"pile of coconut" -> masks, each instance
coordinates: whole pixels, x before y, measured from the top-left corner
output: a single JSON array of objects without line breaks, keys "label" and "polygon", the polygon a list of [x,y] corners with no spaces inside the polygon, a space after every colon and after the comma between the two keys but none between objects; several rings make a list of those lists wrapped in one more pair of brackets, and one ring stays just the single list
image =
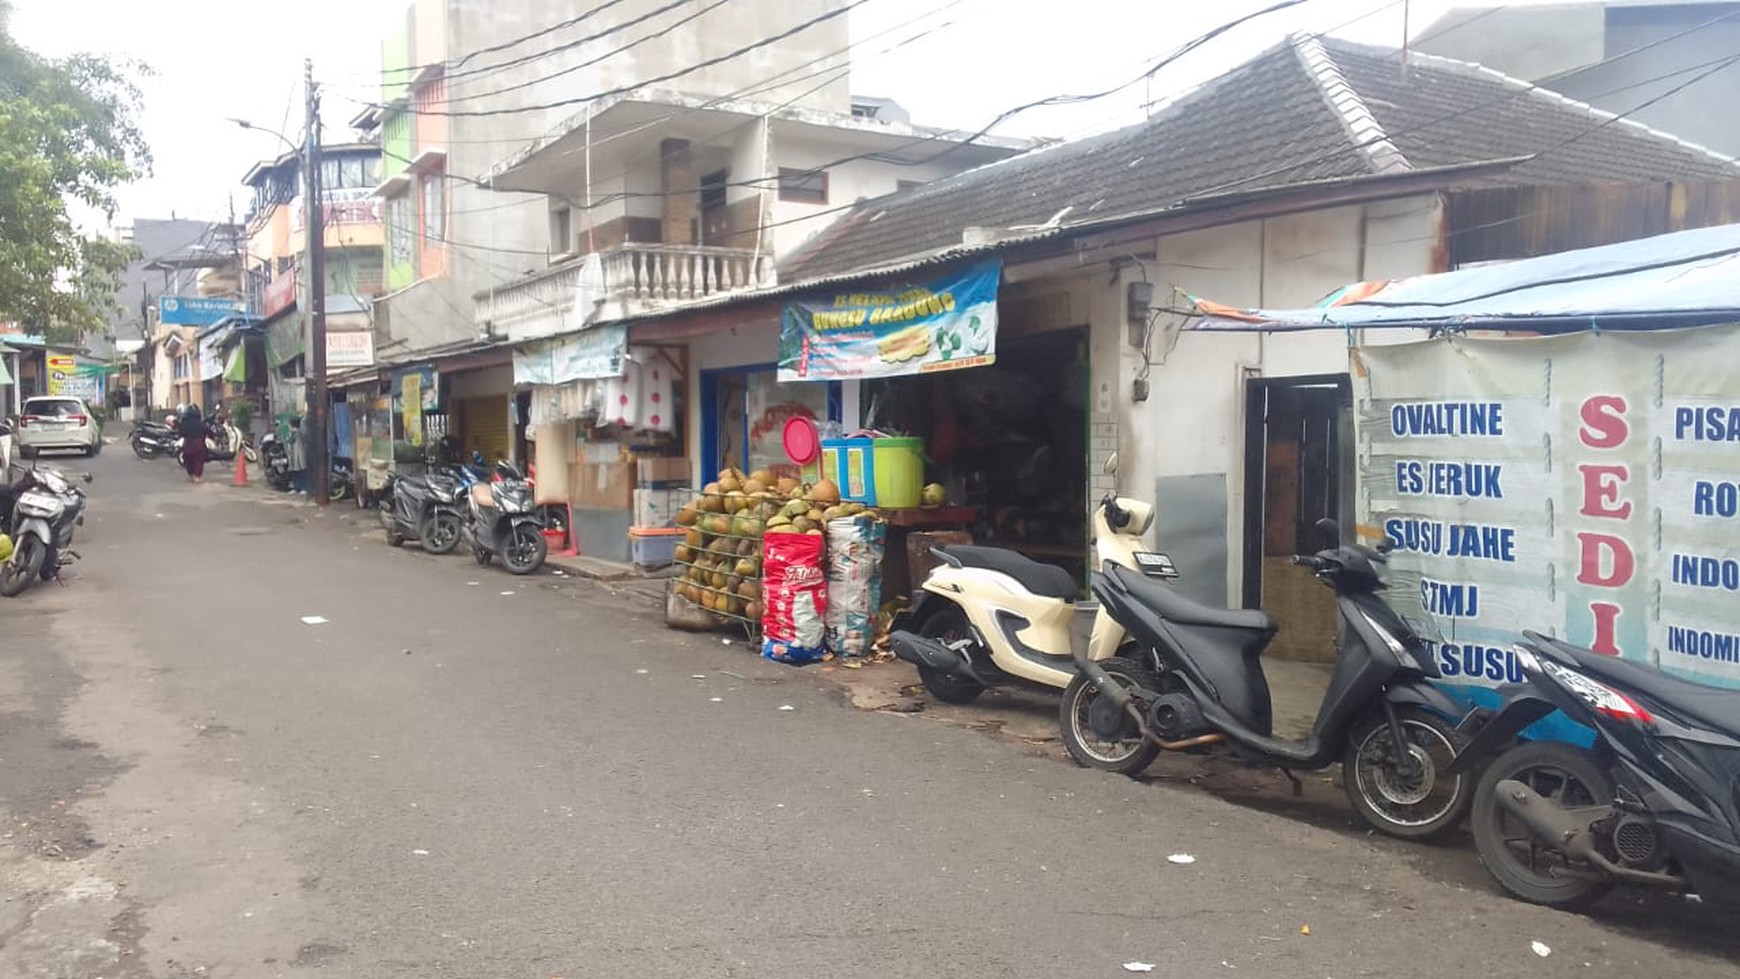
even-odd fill
[{"label": "pile of coconut", "polygon": [[677,515],[676,524],[684,529],[684,538],[675,550],[675,561],[687,569],[675,589],[678,595],[712,612],[759,622],[762,615],[761,594],[762,537],[770,533],[799,533],[820,537],[827,520],[863,515],[878,516],[874,510],[859,503],[841,501],[838,487],[826,478],[809,485],[791,477],[776,478],[763,469],[747,475],[736,469],[726,469]]}]

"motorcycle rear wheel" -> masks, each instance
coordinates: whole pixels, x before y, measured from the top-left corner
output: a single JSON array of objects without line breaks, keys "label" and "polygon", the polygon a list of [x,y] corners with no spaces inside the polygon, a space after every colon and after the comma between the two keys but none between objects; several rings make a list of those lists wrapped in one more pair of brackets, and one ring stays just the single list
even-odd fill
[{"label": "motorcycle rear wheel", "polygon": [[17,541],[15,552],[7,562],[0,566],[0,596],[15,597],[23,593],[40,577],[47,557],[47,550],[35,536],[26,534]]},{"label": "motorcycle rear wheel", "polygon": [[459,542],[461,531],[458,515],[438,511],[425,522],[419,537],[422,548],[427,554],[444,555],[453,551]]},{"label": "motorcycle rear wheel", "polygon": [[140,439],[135,439],[131,442],[134,453],[141,459],[147,460],[152,459],[159,455],[159,449],[148,447],[144,441]]},{"label": "motorcycle rear wheel", "polygon": [[[1089,722],[1089,711],[1102,696],[1097,687],[1083,675],[1078,675],[1065,690],[1060,706],[1060,727],[1062,740],[1071,757],[1082,766],[1129,776],[1136,776],[1149,767],[1161,751],[1159,746],[1141,736],[1133,719],[1129,720],[1128,737],[1109,742],[1096,734]],[[1101,668],[1126,689],[1160,690],[1158,678],[1148,666],[1122,657],[1114,657],[1100,662]]]},{"label": "motorcycle rear wheel", "polygon": [[1566,910],[1585,909],[1605,896],[1614,887],[1610,880],[1569,875],[1564,859],[1536,843],[1517,819],[1504,811],[1497,801],[1497,783],[1510,778],[1524,783],[1554,804],[1571,807],[1611,805],[1616,793],[1611,777],[1586,751],[1559,742],[1535,741],[1518,746],[1495,759],[1479,779],[1470,820],[1479,858],[1505,891],[1526,902]]},{"label": "motorcycle rear wheel", "polygon": [[[978,698],[987,688],[972,679],[921,665],[917,669],[920,679],[928,694],[939,702],[951,704],[967,704]],[[920,631],[923,636],[947,644],[974,637],[965,613],[959,607],[950,603],[940,607],[925,619]]]},{"label": "motorcycle rear wheel", "polygon": [[1441,717],[1422,710],[1403,708],[1396,713],[1417,768],[1408,773],[1394,763],[1395,745],[1385,714],[1377,712],[1354,729],[1343,754],[1343,778],[1345,790],[1356,813],[1373,829],[1398,838],[1422,841],[1439,838],[1458,829],[1473,800],[1475,778],[1469,774],[1457,775],[1446,790],[1441,769],[1466,747],[1467,739]]}]

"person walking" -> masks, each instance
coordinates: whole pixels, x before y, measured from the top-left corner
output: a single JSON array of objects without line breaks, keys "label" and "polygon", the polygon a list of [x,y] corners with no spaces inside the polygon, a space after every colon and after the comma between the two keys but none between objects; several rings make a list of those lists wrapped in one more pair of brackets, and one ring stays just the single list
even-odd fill
[{"label": "person walking", "polygon": [[306,440],[300,418],[291,418],[289,422],[290,431],[286,446],[291,492],[303,495],[307,494],[307,481]]},{"label": "person walking", "polygon": [[178,430],[182,440],[182,451],[183,463],[192,482],[203,483],[205,464],[207,460],[207,422],[198,405],[189,403],[180,416]]}]

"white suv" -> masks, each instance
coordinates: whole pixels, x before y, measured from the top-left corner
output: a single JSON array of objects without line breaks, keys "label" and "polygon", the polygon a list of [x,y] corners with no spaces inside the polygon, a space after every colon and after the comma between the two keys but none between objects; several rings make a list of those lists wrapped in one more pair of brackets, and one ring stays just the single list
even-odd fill
[{"label": "white suv", "polygon": [[33,458],[44,450],[77,450],[87,456],[97,455],[102,444],[99,425],[85,403],[77,397],[48,395],[29,398],[25,402],[14,437],[19,454],[25,458]]}]

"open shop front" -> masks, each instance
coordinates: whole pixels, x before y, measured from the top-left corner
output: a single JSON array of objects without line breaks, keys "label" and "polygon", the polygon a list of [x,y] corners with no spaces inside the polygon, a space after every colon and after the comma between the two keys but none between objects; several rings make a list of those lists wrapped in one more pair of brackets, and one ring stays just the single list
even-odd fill
[{"label": "open shop front", "polygon": [[662,529],[670,526],[676,507],[687,501],[688,491],[666,486],[673,465],[687,485],[687,462],[683,457],[683,350],[654,346],[628,346],[626,325],[606,324],[569,336],[524,345],[514,353],[514,379],[524,405],[539,504],[566,507],[571,516],[572,546],[590,556],[617,561],[630,560],[635,528]]},{"label": "open shop front", "polygon": [[[887,559],[883,567],[883,593],[891,597],[908,594],[934,562],[928,550],[938,544],[970,542],[1008,548],[1038,561],[1059,565],[1084,582],[1088,571],[1087,486],[1090,375],[1087,327],[1026,316],[1005,317],[998,296],[1001,267],[993,260],[937,275],[931,281],[873,293],[816,296],[788,305],[782,337],[781,376],[834,377],[856,383],[857,414],[844,427],[848,436],[860,430],[908,440],[919,455],[923,476],[907,477],[893,499],[878,498],[891,483],[883,441],[874,441],[867,456],[825,442],[824,460],[833,462],[844,497],[877,503],[888,522]],[[914,482],[924,488],[911,500]]]}]

